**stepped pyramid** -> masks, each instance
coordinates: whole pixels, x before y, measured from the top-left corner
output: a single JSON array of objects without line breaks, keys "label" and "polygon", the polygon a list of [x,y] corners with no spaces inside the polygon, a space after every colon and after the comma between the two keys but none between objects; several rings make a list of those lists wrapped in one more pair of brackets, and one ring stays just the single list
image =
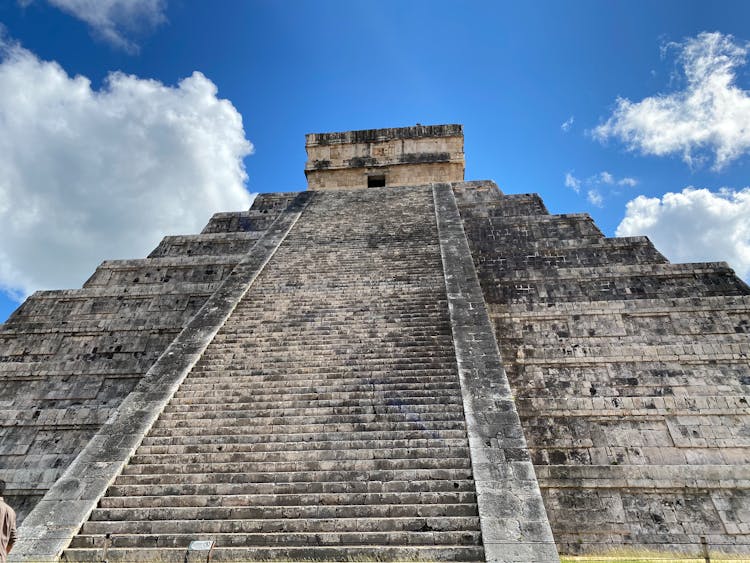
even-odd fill
[{"label": "stepped pyramid", "polygon": [[750,289],[724,263],[670,264],[645,237],[606,239],[586,214],[550,215],[536,194],[505,195],[490,181],[464,181],[463,130],[457,124],[307,135],[307,191],[258,195],[250,210],[215,214],[200,235],[167,236],[146,259],[104,262],[80,290],[35,292],[0,328],[0,477],[9,483],[6,498],[18,510],[21,537],[11,561],[559,561],[559,555],[596,554],[625,549],[678,554],[750,554]]}]

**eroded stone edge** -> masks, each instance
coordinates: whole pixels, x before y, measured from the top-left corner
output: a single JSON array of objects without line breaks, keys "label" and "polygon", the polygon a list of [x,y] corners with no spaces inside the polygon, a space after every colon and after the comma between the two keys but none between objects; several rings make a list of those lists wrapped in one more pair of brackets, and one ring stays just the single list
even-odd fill
[{"label": "eroded stone edge", "polygon": [[8,561],[56,561],[86,521],[102,496],[126,464],[189,372],[296,223],[311,197],[311,192],[301,192],[292,204],[279,216],[165,351],[58,480],[26,518],[19,530],[19,538]]},{"label": "eroded stone edge", "polygon": [[451,185],[433,183],[433,195],[452,331],[464,407],[472,468],[476,489],[483,545],[487,562],[560,562],[508,380],[503,365]]}]

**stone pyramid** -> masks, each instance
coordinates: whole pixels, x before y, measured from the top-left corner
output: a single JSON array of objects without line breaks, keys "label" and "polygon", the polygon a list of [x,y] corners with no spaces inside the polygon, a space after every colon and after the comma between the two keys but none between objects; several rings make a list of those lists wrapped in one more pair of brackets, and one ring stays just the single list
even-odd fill
[{"label": "stone pyramid", "polygon": [[258,195],[251,210],[216,214],[200,235],[167,236],[146,259],[104,262],[80,290],[35,292],[0,328],[0,477],[8,482],[7,500],[18,510],[21,537],[11,561],[559,561],[559,556],[636,550],[645,553],[750,555],[750,290],[725,263],[671,265],[645,237],[606,239],[586,214],[550,215],[537,195],[505,195],[491,181],[464,181],[463,131],[457,124],[307,135],[307,192]]}]

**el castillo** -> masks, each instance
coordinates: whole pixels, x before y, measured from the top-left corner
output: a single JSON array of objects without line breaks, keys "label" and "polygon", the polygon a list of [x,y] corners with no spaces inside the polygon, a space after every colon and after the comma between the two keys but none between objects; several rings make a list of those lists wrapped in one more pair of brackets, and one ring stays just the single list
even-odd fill
[{"label": "el castillo", "polygon": [[587,214],[550,214],[537,194],[507,194],[490,180],[465,180],[462,125],[418,126],[307,135],[306,191],[260,194],[250,209],[214,214],[201,233],[167,235],[148,257],[103,262],[80,289],[36,292],[0,328],[0,479],[7,481],[6,499],[18,512],[20,538],[9,561],[163,562],[252,561],[451,561],[544,562],[632,553],[709,559],[750,557],[750,288],[724,263],[671,264],[646,237],[606,238]]}]

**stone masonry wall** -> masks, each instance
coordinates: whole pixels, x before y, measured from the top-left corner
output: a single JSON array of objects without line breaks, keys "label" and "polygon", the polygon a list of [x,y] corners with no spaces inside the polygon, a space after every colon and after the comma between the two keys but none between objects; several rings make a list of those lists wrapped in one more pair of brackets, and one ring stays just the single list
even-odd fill
[{"label": "stone masonry wall", "polygon": [[549,215],[536,194],[505,196],[490,182],[453,184],[476,266],[490,311],[558,548],[562,554],[600,553],[621,547],[689,553],[701,552],[701,537],[705,537],[711,552],[750,553],[750,417],[748,390],[750,386],[750,289],[724,264],[669,264],[645,238],[605,239],[587,215]]},{"label": "stone masonry wall", "polygon": [[0,477],[8,483],[7,499],[17,510],[20,522],[30,511],[213,292],[276,217],[291,202],[292,194],[265,194],[258,197],[248,212],[216,214],[201,235],[166,237],[147,259],[105,261],[81,289],[35,292],[0,328]]},{"label": "stone masonry wall", "polygon": [[407,164],[391,167],[386,166],[381,168],[370,167],[347,168],[335,170],[313,170],[307,172],[308,187],[312,190],[335,190],[346,191],[355,188],[368,188],[368,175],[383,175],[387,187],[417,185],[433,182],[452,182],[463,179],[464,167],[463,163],[451,162],[433,162],[412,165]]}]

